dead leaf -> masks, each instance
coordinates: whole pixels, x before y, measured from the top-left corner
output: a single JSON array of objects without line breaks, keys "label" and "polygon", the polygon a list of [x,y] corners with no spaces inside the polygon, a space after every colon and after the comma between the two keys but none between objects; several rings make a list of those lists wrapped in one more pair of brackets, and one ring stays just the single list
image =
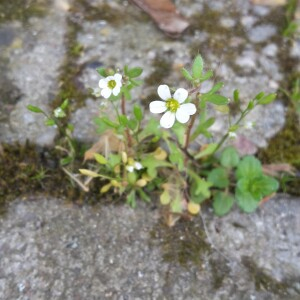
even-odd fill
[{"label": "dead leaf", "polygon": [[135,4],[147,13],[155,22],[162,31],[168,35],[172,37],[176,37],[180,36],[183,32],[185,30],[189,27],[189,23],[184,17],[180,15],[176,9],[175,5],[169,0],[130,0]]},{"label": "dead leaf", "polygon": [[102,135],[97,143],[96,143],[89,149],[85,152],[84,157],[84,162],[87,160],[93,160],[95,159],[94,154],[96,153],[100,153],[104,155],[104,156],[108,156],[109,153],[114,152],[119,152],[123,151],[125,147],[123,142],[111,131],[109,130]]},{"label": "dead leaf", "polygon": [[252,3],[256,5],[275,6],[285,5],[287,4],[287,0],[251,0]]},{"label": "dead leaf", "polygon": [[281,172],[287,173],[291,175],[295,176],[296,171],[294,167],[292,165],[285,163],[282,163],[278,164],[272,164],[264,165],[262,166],[264,175],[268,175],[274,177],[279,176],[279,173],[283,173]]}]

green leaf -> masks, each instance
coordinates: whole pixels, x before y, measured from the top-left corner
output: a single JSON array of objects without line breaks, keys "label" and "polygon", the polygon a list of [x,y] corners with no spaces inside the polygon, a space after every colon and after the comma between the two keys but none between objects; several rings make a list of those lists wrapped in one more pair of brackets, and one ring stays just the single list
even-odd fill
[{"label": "green leaf", "polygon": [[126,115],[119,115],[119,122],[122,126],[126,127],[128,124],[128,120]]},{"label": "green leaf", "polygon": [[140,198],[146,202],[151,202],[151,198],[141,189],[137,189],[137,191],[140,196]]},{"label": "green leaf", "polygon": [[205,200],[209,198],[201,194],[195,195],[194,191],[195,189],[195,184],[191,186],[191,191],[190,189],[191,194],[190,197],[190,201],[194,202],[195,203],[200,204],[205,201]]},{"label": "green leaf", "polygon": [[53,126],[57,123],[54,122],[56,121],[52,119],[48,119],[43,123],[47,126]]},{"label": "green leaf", "polygon": [[206,136],[207,134],[211,134],[206,130],[214,124],[215,120],[216,119],[212,117],[202,122],[200,122],[200,123],[194,131],[194,132],[191,137],[192,142],[195,138],[197,138],[200,134],[204,134]]},{"label": "green leaf", "polygon": [[184,68],[181,69],[182,74],[187,80],[192,81],[193,81],[193,77],[192,76],[189,72],[190,71],[188,71]]},{"label": "green leaf", "polygon": [[258,200],[259,201],[264,197],[269,195],[278,190],[279,186],[279,184],[277,180],[273,178],[268,176],[263,175],[261,176],[253,179],[250,184],[249,189],[254,199]]},{"label": "green leaf", "polygon": [[169,160],[170,158],[171,163],[176,164],[178,168],[179,171],[183,171],[184,167],[184,156],[182,152],[175,143],[169,141],[168,144],[170,151]]},{"label": "green leaf", "polygon": [[135,67],[133,68],[129,70],[128,69],[127,75],[131,78],[135,78],[141,75],[143,71],[143,69],[139,67]]},{"label": "green leaf", "polygon": [[109,156],[108,161],[108,165],[112,168],[113,168],[117,165],[121,163],[121,156],[118,154],[114,154],[110,153]]},{"label": "green leaf", "polygon": [[130,88],[125,86],[124,85],[121,89],[121,91],[124,95],[126,100],[130,100],[132,99],[130,91]]},{"label": "green leaf", "polygon": [[258,100],[258,104],[265,105],[269,104],[275,100],[277,96],[277,94],[275,93],[271,94],[269,94],[265,96]]},{"label": "green leaf", "polygon": [[219,216],[222,216],[228,213],[230,210],[234,202],[234,198],[232,196],[222,192],[219,192],[215,194],[213,201],[213,205],[214,213]]},{"label": "green leaf", "polygon": [[197,55],[195,59],[194,60],[192,67],[192,75],[194,79],[200,79],[201,75],[202,75],[204,63],[202,58],[201,55]]},{"label": "green leaf", "polygon": [[137,86],[138,86],[142,85],[143,81],[141,80],[135,80],[131,78],[129,80],[132,85],[132,87]]},{"label": "green leaf", "polygon": [[245,212],[250,213],[254,211],[255,211],[258,206],[259,202],[257,202],[249,192],[244,192],[237,188],[235,194],[236,201],[239,207]]},{"label": "green leaf", "polygon": [[99,68],[98,68],[95,70],[99,73],[98,74],[104,77],[107,77],[107,73],[105,68],[101,67]]},{"label": "green leaf", "polygon": [[150,136],[156,136],[161,137],[163,131],[162,131],[160,127],[159,122],[158,120],[153,118],[149,120],[142,131],[139,136],[140,138],[140,140],[142,140]]},{"label": "green leaf", "polygon": [[210,70],[207,72],[202,76],[201,75],[200,82],[203,82],[209,79],[213,76],[213,72],[214,71]]},{"label": "green leaf", "polygon": [[156,169],[160,167],[172,167],[172,163],[171,165],[170,163],[165,161],[157,160],[152,155],[150,155],[145,156],[141,161],[141,164],[145,167],[147,168],[147,173],[151,178],[155,178],[157,175],[157,171]]},{"label": "green leaf", "polygon": [[220,159],[221,165],[225,167],[226,168],[232,168],[237,166],[240,160],[239,155],[237,151],[234,147],[230,146],[226,148],[225,148],[222,153]]},{"label": "green leaf", "polygon": [[172,213],[182,213],[183,207],[182,202],[179,196],[176,196],[176,198],[172,200],[171,205],[170,203],[170,208]]},{"label": "green leaf", "polygon": [[99,164],[107,164],[107,161],[104,156],[100,155],[102,154],[95,153],[94,156],[96,160]]},{"label": "green leaf", "polygon": [[210,171],[208,175],[207,180],[212,183],[214,187],[220,188],[224,188],[228,187],[229,183],[228,175],[226,170],[223,168],[216,168],[211,171]]},{"label": "green leaf", "polygon": [[201,194],[206,198],[209,198],[211,194],[210,190],[209,190],[212,185],[212,183],[207,181],[206,180],[201,178],[194,172],[189,169],[187,171],[189,176],[192,180],[193,181],[192,185],[193,189],[193,193],[196,197],[197,196]]},{"label": "green leaf", "polygon": [[233,95],[233,99],[235,103],[239,103],[240,99],[239,98],[239,90],[235,89],[237,90],[234,90]]},{"label": "green leaf", "polygon": [[265,93],[263,92],[261,92],[257,94],[254,98],[254,100],[260,100],[263,96],[264,98]]},{"label": "green leaf", "polygon": [[172,130],[175,134],[180,145],[183,145],[184,141],[185,134],[186,128],[186,126],[183,126],[187,124],[182,124],[178,122],[177,122],[173,125]]},{"label": "green leaf", "polygon": [[112,128],[118,128],[119,126],[118,124],[113,122],[109,119],[106,117],[102,117],[104,118],[100,118],[102,122],[103,122],[108,126]]},{"label": "green leaf", "polygon": [[64,166],[72,162],[73,161],[73,157],[70,156],[60,159],[60,165],[63,166]]},{"label": "green leaf", "polygon": [[133,131],[137,129],[138,125],[138,121],[135,119],[131,119],[128,121],[128,125],[129,129],[131,129]]},{"label": "green leaf", "polygon": [[133,110],[135,118],[139,121],[141,121],[143,117],[143,114],[141,109],[140,106],[136,105],[135,104]]},{"label": "green leaf", "polygon": [[208,144],[206,148],[196,155],[195,156],[196,159],[199,159],[203,157],[211,155],[216,149],[218,145],[219,144],[213,143],[209,144]]},{"label": "green leaf", "polygon": [[262,167],[260,161],[253,156],[245,156],[239,163],[237,167],[236,176],[238,179],[243,178],[253,178],[258,177],[262,175]]},{"label": "green leaf", "polygon": [[214,94],[222,88],[224,87],[224,83],[222,82],[218,82],[218,83],[214,85],[210,91],[209,90],[208,94]]},{"label": "green leaf", "polygon": [[126,201],[128,205],[129,205],[133,208],[137,207],[136,206],[136,198],[135,191],[133,190],[128,194],[127,199],[127,201]]},{"label": "green leaf", "polygon": [[211,94],[204,94],[202,97],[203,100],[214,104],[217,105],[227,105],[229,102],[228,98],[221,95],[215,94],[209,95]]},{"label": "green leaf", "polygon": [[65,110],[68,106],[69,104],[69,100],[67,99],[65,99],[63,103],[60,105],[61,109]]},{"label": "green leaf", "polygon": [[44,111],[38,107],[36,106],[31,105],[27,105],[27,109],[32,112],[37,113],[44,113]]}]

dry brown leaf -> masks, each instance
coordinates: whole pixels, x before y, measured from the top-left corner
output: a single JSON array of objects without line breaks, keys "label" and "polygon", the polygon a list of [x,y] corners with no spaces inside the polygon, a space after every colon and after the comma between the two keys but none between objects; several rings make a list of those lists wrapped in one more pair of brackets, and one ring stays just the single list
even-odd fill
[{"label": "dry brown leaf", "polygon": [[106,131],[100,138],[92,147],[85,152],[84,157],[84,162],[87,160],[91,160],[95,159],[94,156],[95,153],[100,153],[106,156],[110,153],[113,152],[119,152],[124,150],[124,143],[111,131]]},{"label": "dry brown leaf", "polygon": [[287,0],[251,0],[252,3],[256,5],[275,6],[284,5],[288,4],[287,3]]},{"label": "dry brown leaf", "polygon": [[264,165],[262,166],[264,175],[267,175],[275,177],[279,175],[279,173],[283,173],[281,172],[287,173],[294,176],[296,171],[294,167],[289,164],[285,163],[280,163],[278,164],[272,164]]},{"label": "dry brown leaf", "polygon": [[188,21],[184,17],[180,15],[176,9],[175,5],[169,0],[130,0],[135,4],[147,13],[153,19],[160,29],[168,35],[174,37],[179,37],[182,33],[189,25]]}]

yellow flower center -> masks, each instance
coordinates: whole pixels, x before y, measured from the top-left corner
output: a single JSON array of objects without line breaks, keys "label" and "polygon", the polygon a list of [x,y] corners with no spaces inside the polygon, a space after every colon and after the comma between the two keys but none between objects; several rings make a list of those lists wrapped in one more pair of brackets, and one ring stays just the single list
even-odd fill
[{"label": "yellow flower center", "polygon": [[110,89],[114,89],[116,85],[116,81],[114,80],[110,80],[107,85]]},{"label": "yellow flower center", "polygon": [[166,107],[167,107],[169,111],[174,112],[176,112],[179,107],[180,107],[180,103],[176,100],[172,98],[171,98],[167,100],[166,103]]}]

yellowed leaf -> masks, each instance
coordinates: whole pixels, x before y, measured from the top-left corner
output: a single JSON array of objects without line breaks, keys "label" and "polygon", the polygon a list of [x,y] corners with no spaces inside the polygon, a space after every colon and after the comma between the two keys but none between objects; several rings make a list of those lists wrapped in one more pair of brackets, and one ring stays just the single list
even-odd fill
[{"label": "yellowed leaf", "polygon": [[198,214],[200,211],[200,205],[196,203],[193,202],[189,202],[187,206],[187,208],[189,212],[190,213],[194,215]]}]

